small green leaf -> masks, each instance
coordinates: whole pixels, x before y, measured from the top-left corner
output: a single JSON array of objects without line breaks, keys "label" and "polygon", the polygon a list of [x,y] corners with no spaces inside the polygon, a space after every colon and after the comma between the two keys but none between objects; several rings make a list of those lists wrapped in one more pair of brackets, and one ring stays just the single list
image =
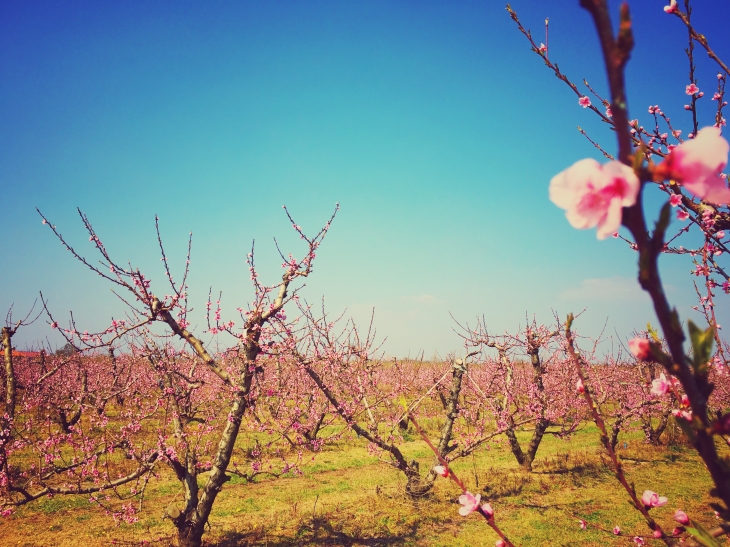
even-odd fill
[{"label": "small green leaf", "polygon": [[692,520],[691,523],[693,527],[687,527],[686,530],[697,542],[706,547],[722,547],[722,544],[714,537],[700,524]]},{"label": "small green leaf", "polygon": [[707,374],[708,365],[712,352],[714,341],[714,329],[711,327],[703,331],[690,320],[688,321],[689,332],[693,350],[692,363],[696,373],[703,375]]},{"label": "small green leaf", "polygon": [[657,330],[652,326],[650,322],[647,322],[647,331],[650,336],[658,343],[660,343],[659,335]]}]

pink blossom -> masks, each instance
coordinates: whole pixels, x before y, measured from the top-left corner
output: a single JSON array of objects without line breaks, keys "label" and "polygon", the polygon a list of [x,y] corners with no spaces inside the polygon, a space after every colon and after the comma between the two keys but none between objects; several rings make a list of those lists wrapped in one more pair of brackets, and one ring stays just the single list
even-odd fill
[{"label": "pink blossom", "polygon": [[542,53],[546,53],[547,51],[547,46],[546,48],[545,44],[541,43],[539,49],[540,52]]},{"label": "pink blossom", "polygon": [[579,98],[579,105],[583,107],[584,108],[591,106],[591,102],[589,98],[587,96],[583,96]]},{"label": "pink blossom", "polygon": [[436,465],[433,469],[439,476],[446,478],[449,476],[449,470],[445,467],[440,465]]},{"label": "pink blossom", "polygon": [[656,173],[659,177],[677,180],[687,189],[702,199],[717,204],[727,204],[730,200],[730,190],[720,175],[728,161],[728,152],[730,148],[727,141],[721,135],[720,129],[716,127],[706,127],[699,131],[697,135],[693,140],[684,142],[674,149],[663,163],[657,168]]},{"label": "pink blossom", "polygon": [[638,359],[642,361],[647,360],[651,354],[650,344],[648,339],[640,337],[636,337],[628,341],[629,349],[634,356]]},{"label": "pink blossom", "polygon": [[647,489],[643,494],[641,500],[644,505],[646,509],[662,506],[666,504],[668,500],[666,497],[660,496],[654,492]]},{"label": "pink blossom", "polygon": [[615,526],[612,531],[614,535],[618,535],[617,536],[621,534],[621,530],[619,526]]},{"label": "pink blossom", "polygon": [[469,492],[467,492],[459,497],[459,502],[462,506],[459,510],[459,514],[463,516],[467,516],[473,512],[478,508],[481,496],[479,493],[475,496]]},{"label": "pink blossom", "polygon": [[636,544],[639,545],[645,545],[645,540],[642,538],[638,536],[635,536],[633,539]]},{"label": "pink blossom", "polygon": [[690,411],[674,409],[673,411],[672,409],[672,415],[676,418],[681,418],[687,421],[691,422],[692,420],[692,412]]},{"label": "pink blossom", "polygon": [[689,217],[689,213],[684,210],[681,209],[677,210],[676,215],[677,219],[681,221],[686,221]]},{"label": "pink blossom", "polygon": [[690,520],[687,514],[683,511],[678,509],[675,513],[674,518],[676,521],[682,525],[686,525],[690,523]]},{"label": "pink blossom", "polygon": [[483,503],[481,507],[482,510],[487,516],[490,519],[494,517],[494,511],[490,503]]},{"label": "pink blossom", "polygon": [[606,109],[605,113],[606,117],[611,118],[612,118],[612,111],[610,106],[609,105]]},{"label": "pink blossom", "polygon": [[621,224],[622,208],[634,205],[639,188],[639,181],[632,169],[617,161],[612,161],[602,165],[592,159],[585,159],[577,162],[551,179],[549,193],[551,201],[566,211],[566,217],[572,226],[579,229],[597,227],[597,239],[604,239],[618,230]]},{"label": "pink blossom", "polygon": [[669,203],[670,203],[672,207],[676,207],[682,203],[682,196],[677,194],[672,194],[669,199]]},{"label": "pink blossom", "polygon": [[652,535],[652,536],[657,539],[661,539],[663,536],[663,534],[661,530],[659,529],[655,529]]},{"label": "pink blossom", "polygon": [[58,323],[54,321],[50,324],[50,325],[52,329],[57,329],[58,327]]},{"label": "pink blossom", "polygon": [[587,526],[587,524],[585,520],[581,519],[579,519],[579,523],[580,529],[585,530]]},{"label": "pink blossom", "polygon": [[687,84],[685,93],[688,95],[692,95],[697,93],[699,92],[699,88],[693,83],[692,83],[688,85]]},{"label": "pink blossom", "polygon": [[659,378],[652,381],[652,387],[650,393],[660,397],[665,395],[669,391],[671,384],[665,377],[664,373],[661,373]]},{"label": "pink blossom", "polygon": [[502,539],[498,539],[495,543],[495,547],[505,547],[506,545],[506,544]]},{"label": "pink blossom", "polygon": [[669,14],[674,13],[677,11],[677,1],[675,0],[670,0],[670,5],[663,8],[665,12]]},{"label": "pink blossom", "polygon": [[585,392],[585,388],[581,379],[578,379],[577,383],[576,381],[576,391],[579,393],[583,393]]}]

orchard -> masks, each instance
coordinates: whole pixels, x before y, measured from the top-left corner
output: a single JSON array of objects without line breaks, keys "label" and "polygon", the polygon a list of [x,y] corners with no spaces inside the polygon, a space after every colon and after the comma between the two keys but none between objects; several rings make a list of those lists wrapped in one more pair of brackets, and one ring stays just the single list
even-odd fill
[{"label": "orchard", "polygon": [[[574,151],[574,162],[542,182],[544,207],[558,206],[572,229],[595,231],[595,246],[619,245],[654,313],[639,320],[646,327],[621,335],[583,329],[581,308],[540,317],[528,310],[518,327],[502,331],[483,315],[474,320],[457,309],[450,319],[458,350],[433,359],[387,354],[376,310],[362,322],[305,286],[322,275],[329,244],[348,211],[337,203],[318,220],[289,204],[279,210],[279,224],[291,232],[264,252],[261,244],[245,246],[245,270],[235,280],[248,286],[233,298],[193,281],[197,262],[192,232],[180,257],[171,253],[163,223],[176,212],[163,201],[151,236],[158,266],[120,256],[94,220],[99,212],[77,209],[81,236],[54,218],[62,213],[47,203],[34,209],[36,223],[76,273],[114,293],[114,307],[92,306],[106,318],[103,325],[80,310],[59,310],[52,291],[39,292],[35,302],[12,298],[2,330],[3,364],[0,374],[0,544],[7,545],[437,545],[723,545],[730,530],[730,351],[720,323],[730,292],[730,189],[727,183],[726,84],[730,71],[706,31],[695,24],[692,12],[714,8],[686,1],[652,8],[651,17],[668,19],[686,35],[687,88],[674,93],[673,105],[636,105],[626,72],[635,50],[651,47],[636,30],[630,4],[580,0],[602,55],[604,82],[594,85],[560,69],[560,52],[551,51],[550,21],[507,5],[504,21],[558,88],[570,96],[576,109],[560,117],[594,116],[604,131],[596,135],[579,127],[587,148]],[[695,314],[687,317],[673,302],[680,292],[662,276],[670,261],[682,263]],[[42,338],[28,343],[26,332],[42,332]],[[537,31],[528,29],[527,19],[542,23]],[[426,270],[422,264],[413,266],[412,277]]]}]

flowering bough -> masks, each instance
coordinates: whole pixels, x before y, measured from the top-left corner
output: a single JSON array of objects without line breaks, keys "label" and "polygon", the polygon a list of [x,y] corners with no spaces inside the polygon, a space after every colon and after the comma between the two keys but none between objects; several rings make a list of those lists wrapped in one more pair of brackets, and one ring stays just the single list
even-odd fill
[{"label": "flowering bough", "polygon": [[[459,502],[462,506],[459,510],[459,514],[463,516],[467,516],[474,512],[479,513],[482,517],[486,519],[487,523],[498,535],[500,539],[495,544],[500,547],[514,547],[514,545],[496,524],[494,510],[489,502],[479,505],[481,500],[481,495],[475,495],[468,491],[463,483],[449,467],[447,462],[433,445],[428,437],[418,424],[413,414],[408,413],[409,418],[423,439],[434,453],[440,464],[434,467],[434,471],[440,476],[449,478],[459,486],[463,493],[459,498]],[[404,409],[408,412],[408,407],[404,404]]]},{"label": "flowering bough", "polygon": [[[611,162],[602,166],[592,160],[583,160],[552,179],[550,187],[550,198],[565,211],[573,227],[584,228],[597,227],[599,240],[607,237],[609,230],[625,226],[634,240],[631,245],[638,253],[639,283],[651,298],[669,350],[665,354],[657,340],[645,342],[639,353],[661,364],[668,373],[676,377],[686,396],[688,411],[680,412],[678,421],[703,460],[716,487],[713,492],[724,504],[718,508],[722,518],[730,519],[730,471],[715,447],[714,436],[724,430],[722,417],[713,420],[708,411],[708,403],[713,387],[708,378],[713,342],[719,340],[712,302],[712,289],[718,285],[710,276],[715,273],[728,277],[715,261],[716,251],[727,252],[723,239],[730,213],[718,210],[730,202],[730,192],[722,172],[728,161],[728,143],[721,135],[724,86],[729,71],[707,45],[707,40],[693,29],[690,20],[689,0],[685,0],[686,15],[673,1],[664,11],[681,18],[689,30],[690,83],[685,90],[692,103],[684,108],[692,112],[693,129],[687,141],[681,141],[680,132],[672,128],[669,118],[656,106],[649,109],[657,121],[655,133],[648,132],[635,120],[629,121],[624,70],[634,43],[628,4],[621,5],[619,29],[615,37],[606,0],[581,0],[581,5],[592,15],[602,48],[610,90],[610,119],[596,111],[615,131],[618,143],[618,153],[615,158],[601,149]],[[666,236],[672,208],[681,205],[684,218],[692,218],[705,237],[701,263],[697,263],[697,275],[705,276],[708,295],[701,298],[710,327],[705,331],[688,322],[693,356],[687,357],[683,347],[685,337],[677,311],[670,307],[659,275],[658,255],[669,250],[668,243],[684,232],[684,228],[668,242]],[[694,42],[700,43],[724,70],[718,77],[718,90],[714,97],[718,104],[715,126],[699,130],[696,106],[704,94],[697,85],[692,54]],[[643,209],[642,188],[653,181],[671,197],[662,209],[653,231],[649,231]],[[630,494],[634,505],[645,517],[654,530],[646,508],[622,477],[619,461],[612,457],[618,478]],[[584,395],[591,406],[605,446],[609,449],[605,427],[601,428],[600,414],[590,400],[590,391],[581,375]],[[577,93],[577,88],[549,62],[520,25],[538,55],[544,58],[549,67]],[[659,133],[658,117],[666,122],[679,145],[667,142],[668,134]],[[566,323],[566,336],[580,375],[579,357],[569,337],[572,316]],[[654,157],[665,160],[656,165]],[[513,18],[519,24],[513,11],[508,8]]]}]

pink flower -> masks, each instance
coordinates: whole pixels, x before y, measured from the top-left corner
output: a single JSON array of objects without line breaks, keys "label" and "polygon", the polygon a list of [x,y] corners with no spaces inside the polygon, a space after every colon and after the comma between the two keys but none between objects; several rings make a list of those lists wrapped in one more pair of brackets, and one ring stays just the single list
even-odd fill
[{"label": "pink flower", "polygon": [[495,543],[495,547],[505,547],[506,545],[506,544],[502,539],[498,539]]},{"label": "pink flower", "polygon": [[681,221],[686,221],[689,217],[689,213],[684,210],[681,209],[677,210],[676,215],[677,219]]},{"label": "pink flower", "polygon": [[583,96],[579,98],[579,105],[583,107],[584,108],[591,106],[591,102],[589,98],[587,96]]},{"label": "pink flower", "polygon": [[490,519],[494,517],[494,511],[490,503],[484,503],[481,507],[482,510],[487,516]]},{"label": "pink flower", "polygon": [[440,465],[436,465],[433,469],[439,476],[446,478],[449,476],[449,470],[445,467]]},{"label": "pink flower", "polygon": [[615,526],[612,531],[614,535],[618,535],[617,536],[621,534],[621,530],[619,526]]},{"label": "pink flower", "polygon": [[546,53],[547,51],[547,47],[544,45],[546,44],[541,43],[539,49],[538,47],[540,53]]},{"label": "pink flower", "polygon": [[672,207],[676,207],[682,203],[682,196],[677,194],[672,194],[669,199],[669,203],[670,203]]},{"label": "pink flower", "polygon": [[576,391],[579,393],[584,393],[585,391],[585,389],[583,383],[581,379],[578,379],[577,383],[576,384]]},{"label": "pink flower", "polygon": [[676,0],[670,0],[670,5],[663,8],[665,12],[669,14],[673,13],[677,11],[677,4]]},{"label": "pink flower", "polygon": [[673,411],[672,409],[672,415],[677,419],[681,418],[689,422],[693,421],[692,420],[692,412],[690,411],[674,409]]},{"label": "pink flower", "polygon": [[463,516],[467,516],[473,512],[478,508],[481,496],[479,493],[475,496],[469,492],[467,492],[459,497],[459,502],[462,506],[459,510],[459,514]]},{"label": "pink flower", "polygon": [[653,532],[652,536],[657,539],[661,539],[663,536],[663,534],[661,530],[657,529]]},{"label": "pink flower", "polygon": [[645,540],[642,538],[638,536],[635,536],[633,539],[636,544],[639,545],[645,545]]},{"label": "pink flower", "polygon": [[628,342],[629,349],[634,356],[638,359],[642,361],[647,360],[651,354],[650,345],[649,340],[645,338],[640,337],[636,337]]},{"label": "pink flower", "polygon": [[551,179],[549,193],[551,201],[566,211],[566,217],[572,226],[579,229],[597,227],[597,239],[604,239],[618,230],[621,224],[622,208],[634,205],[639,188],[639,181],[632,169],[617,161],[612,161],[602,165],[592,159],[585,159],[577,162]]},{"label": "pink flower", "polygon": [[641,500],[644,505],[646,509],[662,506],[666,504],[668,500],[666,497],[661,497],[653,491],[647,490],[643,493]]},{"label": "pink flower", "polygon": [[612,111],[610,106],[608,106],[605,113],[606,117],[611,118],[612,118]]},{"label": "pink flower", "polygon": [[665,377],[664,373],[661,373],[659,378],[652,381],[652,387],[650,393],[660,397],[665,395],[669,391],[671,384]]},{"label": "pink flower", "polygon": [[688,85],[687,84],[685,93],[688,95],[692,95],[697,93],[699,92],[699,88],[693,83],[692,83]]},{"label": "pink flower", "polygon": [[687,514],[683,511],[678,509],[675,513],[674,518],[678,523],[682,525],[686,525],[690,523],[690,520]]},{"label": "pink flower", "polygon": [[587,524],[585,520],[581,519],[579,521],[580,529],[585,530],[587,526]]},{"label": "pink flower", "polygon": [[50,324],[50,325],[52,329],[57,329],[58,327],[58,323],[54,321]]},{"label": "pink flower", "polygon": [[697,135],[693,140],[684,142],[674,149],[667,158],[656,170],[656,174],[661,177],[677,180],[687,189],[702,199],[717,204],[727,204],[730,200],[730,191],[720,174],[727,164],[730,145],[721,135],[720,129],[716,127],[706,127],[699,131]]}]

